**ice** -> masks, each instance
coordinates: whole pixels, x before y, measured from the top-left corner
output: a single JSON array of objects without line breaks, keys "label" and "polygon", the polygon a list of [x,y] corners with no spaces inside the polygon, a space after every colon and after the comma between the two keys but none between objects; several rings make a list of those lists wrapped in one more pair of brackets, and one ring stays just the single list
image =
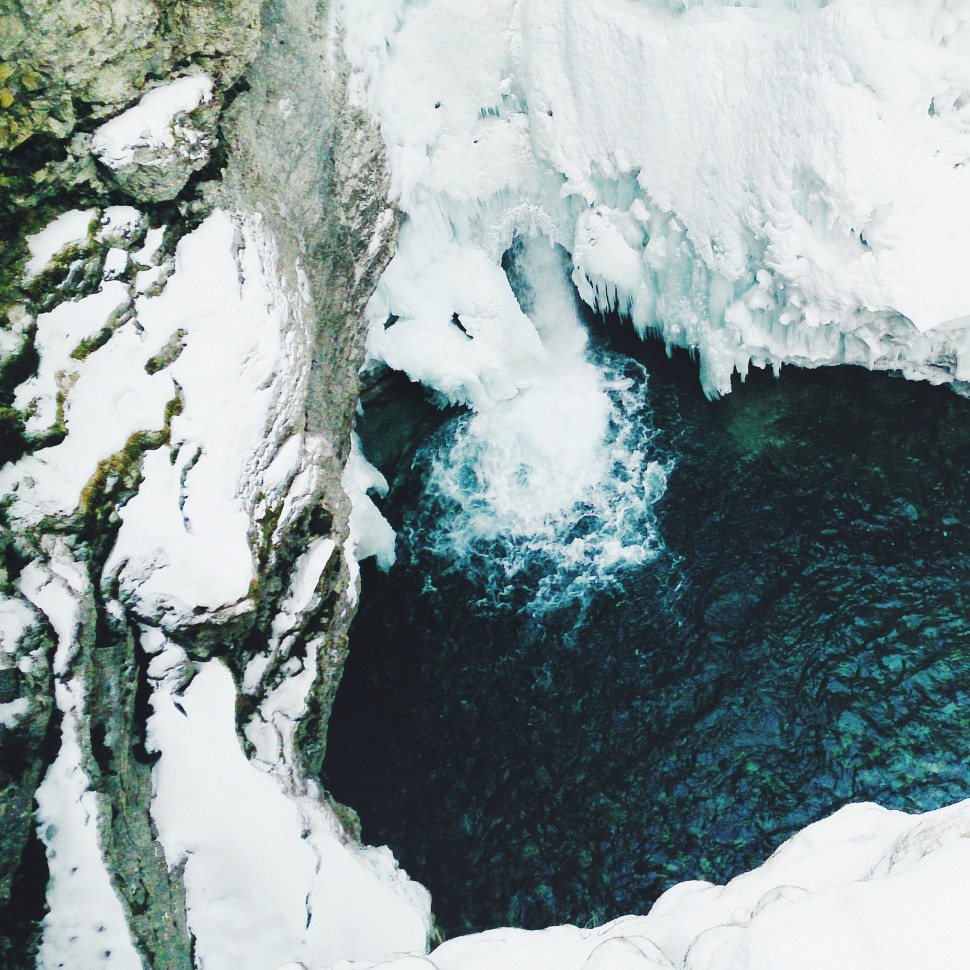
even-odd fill
[{"label": "ice", "polygon": [[137,148],[147,148],[153,150],[174,148],[175,142],[172,126],[178,116],[189,113],[212,99],[214,88],[211,78],[202,73],[174,80],[145,94],[136,105],[102,125],[94,134],[92,150],[102,163],[115,169],[135,162]]},{"label": "ice", "polygon": [[374,555],[382,569],[389,569],[395,560],[395,533],[367,493],[372,490],[380,496],[387,494],[388,484],[383,475],[365,459],[358,437],[354,435],[352,439],[352,448],[342,479],[343,488],[352,503],[349,536],[345,544],[345,552],[354,564],[352,571],[356,576],[356,563]]},{"label": "ice", "polygon": [[[952,7],[925,0],[889,9],[870,0],[821,3],[698,4],[490,0],[470,12],[454,0],[421,3],[343,4],[348,55],[357,72],[350,90],[379,123],[388,147],[393,189],[405,214],[398,251],[371,308],[371,355],[480,410],[529,383],[527,354],[495,359],[488,342],[506,348],[509,314],[481,314],[476,340],[489,354],[461,344],[447,326],[451,312],[462,314],[457,293],[472,288],[463,269],[475,253],[478,302],[487,287],[497,307],[504,291],[494,269],[515,234],[541,232],[573,254],[575,282],[584,300],[599,309],[620,309],[639,330],[700,351],[703,384],[711,395],[729,391],[732,373],[757,365],[855,363],[937,382],[970,380],[970,296],[962,281],[970,247],[963,229],[970,215],[970,26]],[[497,370],[506,378],[493,394],[479,386]],[[389,315],[400,319],[383,334]]]},{"label": "ice", "polygon": [[387,327],[387,313],[372,325],[368,348],[370,356],[434,388],[450,403],[468,403],[480,411],[512,396],[527,383],[545,354],[532,326],[521,310],[501,269],[478,248],[452,246],[429,252],[412,224],[407,224],[399,238],[399,250],[383,278],[373,303],[386,304],[397,319]]},{"label": "ice", "polygon": [[30,256],[25,266],[24,277],[28,281],[37,275],[48,266],[55,256],[68,246],[86,241],[97,210],[88,209],[84,210],[71,210],[60,215],[41,231],[27,239]]},{"label": "ice", "polygon": [[[702,385],[711,396],[723,393],[751,366],[855,364],[937,382],[970,382],[970,291],[965,284],[970,247],[970,10],[934,0],[889,5],[870,0],[765,0],[742,3],[606,0],[486,0],[472,8],[458,0],[343,0],[340,5],[354,101],[378,123],[387,147],[392,190],[403,216],[396,253],[368,307],[369,355],[474,411],[460,437],[468,460],[438,463],[438,483],[470,508],[461,535],[474,534],[476,510],[488,528],[542,534],[541,505],[555,513],[597,476],[596,451],[579,454],[602,426],[602,413],[583,378],[581,351],[564,352],[533,307],[513,307],[502,257],[516,245],[543,237],[570,253],[574,287],[590,308],[619,311],[638,331],[699,352]],[[668,892],[647,917],[628,917],[599,929],[500,930],[450,941],[426,958],[414,955],[384,964],[398,969],[685,967],[709,970],[818,967],[893,968],[963,966],[968,946],[968,802],[921,818],[855,805],[798,835],[759,869],[723,887],[687,883]],[[520,502],[512,469],[528,478],[535,507]]]},{"label": "ice", "polygon": [[461,417],[444,445],[417,459],[428,466],[428,514],[405,521],[415,547],[430,548],[450,565],[475,572],[484,589],[498,601],[508,596],[530,571],[544,574],[529,608],[540,611],[587,599],[590,592],[618,581],[625,565],[644,563],[660,548],[651,506],[664,494],[667,470],[649,453],[652,425],[642,403],[646,374],[638,364],[608,355],[587,356],[586,337],[559,253],[542,238],[518,246],[509,274],[519,299],[544,346],[544,357],[527,388],[483,411]]}]

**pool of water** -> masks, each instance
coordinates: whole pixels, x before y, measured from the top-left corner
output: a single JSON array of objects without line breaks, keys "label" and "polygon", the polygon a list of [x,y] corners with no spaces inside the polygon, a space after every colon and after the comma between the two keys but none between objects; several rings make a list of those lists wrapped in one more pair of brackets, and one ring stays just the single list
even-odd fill
[{"label": "pool of water", "polygon": [[[853,369],[756,373],[721,402],[703,399],[693,364],[614,330],[592,356],[607,396],[597,479],[531,522],[488,528],[491,446],[463,416],[449,420],[424,446],[385,510],[399,533],[398,562],[387,574],[366,568],[361,609],[351,634],[351,655],[331,720],[325,782],[337,798],[359,810],[366,842],[390,845],[408,872],[431,888],[438,921],[447,935],[501,925],[591,924],[627,912],[645,912],[664,887],[687,878],[722,881],[759,863],[792,832],[854,799],[912,811],[934,808],[970,795],[970,404],[949,391]],[[523,491],[557,488],[519,456],[510,482]]]}]

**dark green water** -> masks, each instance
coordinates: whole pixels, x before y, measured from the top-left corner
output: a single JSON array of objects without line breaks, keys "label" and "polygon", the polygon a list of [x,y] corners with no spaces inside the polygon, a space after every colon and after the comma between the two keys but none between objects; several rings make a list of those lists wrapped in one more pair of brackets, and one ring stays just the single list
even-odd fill
[{"label": "dark green water", "polygon": [[[444,512],[418,466],[386,511],[407,538],[389,575],[365,569],[362,608],[352,632],[351,657],[331,722],[326,781],[337,798],[359,809],[367,842],[390,844],[408,872],[431,888],[438,920],[449,935],[504,924],[536,927],[567,921],[582,924],[648,908],[663,888],[688,877],[722,881],[759,863],[788,835],[848,801],[866,799],[909,811],[931,809],[970,795],[970,403],[947,391],[852,369],[755,374],[720,403],[703,400],[691,362],[613,335],[647,367],[642,420],[651,422],[647,448],[668,470],[667,492],[654,507],[661,551],[587,599],[538,614],[527,607],[546,562],[513,577],[508,595],[496,601],[483,592],[502,565],[503,550],[483,548],[475,561],[456,569],[430,549]],[[448,425],[435,446],[447,447]]]}]

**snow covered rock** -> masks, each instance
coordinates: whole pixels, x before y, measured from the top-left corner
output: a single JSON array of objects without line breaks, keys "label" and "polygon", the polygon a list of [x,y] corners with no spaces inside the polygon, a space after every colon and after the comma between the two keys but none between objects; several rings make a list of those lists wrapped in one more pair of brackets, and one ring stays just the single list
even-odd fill
[{"label": "snow covered rock", "polygon": [[184,187],[190,176],[206,164],[215,140],[215,128],[219,113],[219,104],[215,101],[212,79],[203,73],[176,79],[145,94],[136,105],[102,125],[94,134],[91,147],[94,155],[124,190],[136,198],[146,201],[164,201],[174,198]]},{"label": "snow covered rock", "polygon": [[[193,949],[208,967],[261,969],[292,958],[331,962],[349,953],[372,958],[425,945],[430,921],[428,894],[399,871],[390,853],[358,846],[309,772],[299,732],[326,715],[343,658],[357,554],[347,537],[350,505],[340,486],[341,460],[306,422],[311,353],[307,287],[295,265],[285,263],[261,216],[217,210],[175,246],[137,210],[116,207],[63,216],[32,242],[36,287],[56,287],[79,264],[89,292],[61,293],[36,315],[22,307],[19,336],[37,351],[37,370],[15,389],[28,452],[0,470],[12,545],[23,566],[2,606],[0,677],[27,679],[26,691],[0,694],[0,738],[39,748],[54,699],[60,720],[60,749],[38,789],[38,834],[46,849],[50,876],[40,946],[41,967],[189,968]],[[27,775],[1,791],[20,825],[0,835],[7,890],[25,839],[26,807],[43,765],[34,760]]]}]

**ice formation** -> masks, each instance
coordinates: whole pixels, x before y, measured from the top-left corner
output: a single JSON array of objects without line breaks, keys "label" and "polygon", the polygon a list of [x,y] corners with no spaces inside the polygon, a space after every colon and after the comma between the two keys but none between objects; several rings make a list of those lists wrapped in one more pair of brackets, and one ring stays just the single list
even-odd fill
[{"label": "ice formation", "polygon": [[512,397],[495,402],[485,410],[463,415],[437,449],[422,448],[416,461],[428,464],[428,496],[405,526],[446,563],[481,574],[490,599],[504,602],[529,571],[544,574],[529,609],[539,612],[573,602],[584,603],[592,591],[623,582],[625,566],[640,564],[654,556],[659,544],[652,506],[664,494],[667,470],[650,451],[653,427],[645,411],[646,370],[635,362],[603,350],[587,356],[587,339],[567,277],[561,271],[561,255],[543,242],[518,246],[508,271],[518,300],[542,341],[543,353],[528,384]]},{"label": "ice formation", "polygon": [[[741,3],[608,0],[488,0],[472,8],[453,0],[343,2],[352,94],[379,124],[388,149],[394,195],[404,215],[396,254],[369,306],[370,357],[479,412],[473,420],[498,424],[506,401],[512,408],[583,366],[581,340],[550,365],[551,337],[523,312],[501,263],[518,239],[535,251],[557,244],[572,256],[571,278],[582,300],[598,311],[619,310],[636,329],[697,352],[707,394],[727,393],[734,375],[758,366],[855,364],[960,387],[970,380],[970,296],[963,269],[970,255],[970,7],[931,0],[889,7],[870,0],[765,0]],[[967,866],[968,807],[965,803],[921,818],[855,805],[798,835],[759,869],[722,888],[689,883],[669,891],[647,917],[629,917],[598,929],[501,930],[451,941],[427,957],[413,956],[382,964],[399,969],[672,967],[715,968],[961,966],[968,943],[960,914],[970,900]],[[552,262],[537,287],[557,284]]]},{"label": "ice formation", "polygon": [[[397,0],[345,4],[348,52],[357,69],[356,94],[382,126],[399,204],[407,215],[397,254],[372,305],[372,355],[479,408],[527,383],[535,337],[510,299],[497,263],[516,235],[541,234],[571,252],[576,289],[591,306],[626,313],[638,330],[699,351],[706,391],[728,392],[732,373],[756,365],[855,363],[939,382],[970,379],[970,296],[964,284],[970,193],[970,12],[962,5],[926,0],[890,7],[867,0],[824,2],[693,3],[542,0],[491,0],[469,11],[454,0],[415,5]],[[448,325],[453,311],[470,320],[469,341]]]}]

